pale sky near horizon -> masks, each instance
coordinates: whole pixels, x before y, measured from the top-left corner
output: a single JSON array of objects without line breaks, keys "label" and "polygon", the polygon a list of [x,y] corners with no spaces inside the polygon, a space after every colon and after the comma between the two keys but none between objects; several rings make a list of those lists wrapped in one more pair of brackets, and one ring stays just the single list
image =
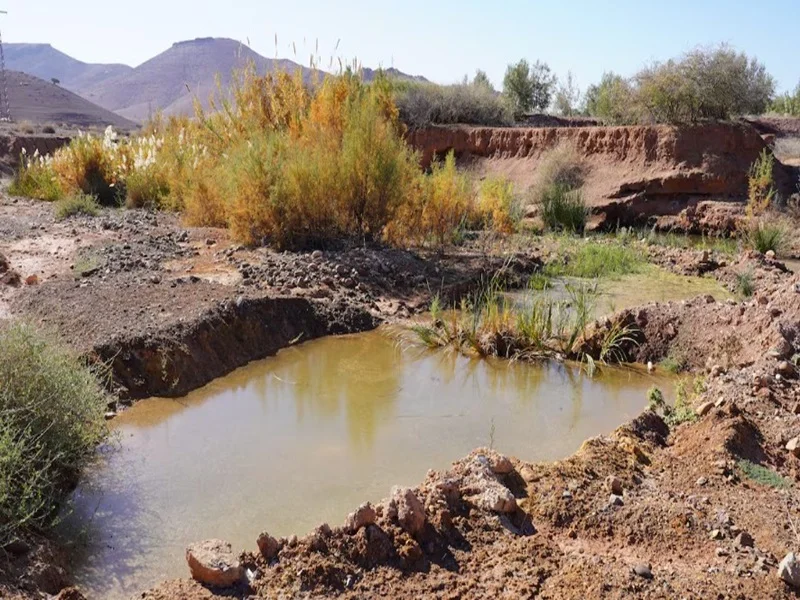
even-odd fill
[{"label": "pale sky near horizon", "polygon": [[[337,55],[346,60],[358,59],[365,67],[389,66],[442,83],[454,82],[479,68],[485,70],[499,89],[506,65],[521,58],[545,60],[559,76],[571,70],[583,90],[609,69],[628,76],[650,60],[664,60],[697,46],[724,42],[759,58],[777,80],[779,91],[792,90],[800,80],[800,0],[574,0],[567,2],[511,0],[490,2],[486,0],[413,0],[374,2],[366,0],[306,0],[302,2],[265,0],[231,0],[224,2],[201,0],[143,0],[121,3],[110,0],[0,0],[0,7],[10,13],[0,18],[3,39],[8,42],[45,42],[84,62],[119,62],[135,66],[170,47],[173,42],[199,37],[229,37],[248,43],[256,51],[270,58],[276,55],[274,37],[278,35],[278,55],[306,65],[318,39],[320,55],[327,61],[340,39]],[[292,55],[291,42],[296,44],[297,56]]]}]

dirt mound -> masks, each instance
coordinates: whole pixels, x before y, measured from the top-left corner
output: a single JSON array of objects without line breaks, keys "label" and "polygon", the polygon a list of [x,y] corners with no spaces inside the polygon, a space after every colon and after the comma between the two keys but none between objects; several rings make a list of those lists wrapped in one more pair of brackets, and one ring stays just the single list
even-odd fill
[{"label": "dirt mound", "polygon": [[[587,202],[596,216],[594,227],[636,224],[653,224],[662,216],[687,217],[688,227],[679,219],[670,221],[667,225],[691,230],[699,221],[685,211],[695,210],[702,201],[723,201],[725,205],[715,208],[716,212],[736,212],[747,195],[747,174],[751,165],[766,146],[760,135],[747,124],[716,123],[691,126],[666,126],[525,128],[434,127],[409,133],[409,142],[421,152],[423,165],[427,167],[435,157],[453,150],[463,166],[473,169],[479,176],[503,175],[515,182],[520,190],[525,190],[534,182],[537,166],[544,153],[562,143],[573,143],[586,162],[588,174],[584,191]],[[792,176],[779,164],[776,174],[778,184],[788,189],[792,184]],[[718,214],[697,229],[728,223],[729,219]]]}]

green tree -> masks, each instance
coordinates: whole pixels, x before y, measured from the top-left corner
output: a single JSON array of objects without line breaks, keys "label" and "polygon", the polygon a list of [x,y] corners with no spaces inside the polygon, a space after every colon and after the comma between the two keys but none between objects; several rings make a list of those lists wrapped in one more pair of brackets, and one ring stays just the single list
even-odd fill
[{"label": "green tree", "polygon": [[800,82],[792,93],[787,92],[775,98],[770,107],[770,111],[778,114],[790,116],[800,116]]},{"label": "green tree", "polygon": [[594,84],[588,87],[585,96],[585,110],[587,114],[609,124],[623,124],[636,122],[636,112],[634,104],[634,90],[630,81],[612,72],[605,72],[599,84]]},{"label": "green tree", "polygon": [[526,59],[521,59],[518,63],[509,65],[504,78],[503,93],[517,114],[522,114],[536,110],[542,111],[549,106],[551,102],[555,81],[548,64],[538,61],[531,66]]},{"label": "green tree", "polygon": [[472,85],[481,88],[489,90],[493,92],[495,91],[494,87],[488,77],[486,73],[482,70],[478,69],[472,81]]}]

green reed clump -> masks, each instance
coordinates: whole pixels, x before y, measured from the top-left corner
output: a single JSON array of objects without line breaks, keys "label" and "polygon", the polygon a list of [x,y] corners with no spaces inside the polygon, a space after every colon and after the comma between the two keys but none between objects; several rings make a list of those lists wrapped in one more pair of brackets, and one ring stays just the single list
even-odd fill
[{"label": "green reed clump", "polygon": [[546,271],[550,276],[563,276],[585,278],[615,277],[639,272],[644,268],[646,261],[642,253],[631,247],[617,243],[609,243],[591,241],[575,244],[563,245],[563,261],[548,264]]}]

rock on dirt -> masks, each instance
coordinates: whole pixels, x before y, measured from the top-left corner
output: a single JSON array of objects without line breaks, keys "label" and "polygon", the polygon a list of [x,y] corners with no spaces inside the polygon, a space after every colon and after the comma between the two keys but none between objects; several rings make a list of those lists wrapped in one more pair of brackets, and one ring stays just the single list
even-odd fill
[{"label": "rock on dirt", "polygon": [[191,545],[186,549],[186,559],[193,579],[203,584],[215,587],[230,587],[236,584],[242,579],[243,571],[238,559],[234,553],[230,543],[215,539],[211,539]]},{"label": "rock on dirt", "polygon": [[257,545],[263,557],[268,561],[276,557],[280,549],[280,544],[277,539],[265,532],[257,538]]},{"label": "rock on dirt", "polygon": [[800,589],[800,563],[795,553],[788,553],[779,564],[778,575],[782,581],[796,589]]},{"label": "rock on dirt", "polygon": [[396,514],[398,521],[403,529],[413,536],[418,536],[423,532],[425,525],[426,519],[424,507],[419,499],[412,489],[397,486],[392,489],[390,501],[389,502],[390,512]]},{"label": "rock on dirt", "polygon": [[358,507],[355,511],[349,514],[345,521],[344,527],[347,532],[354,534],[359,530],[375,523],[376,519],[376,512],[373,506],[368,501]]}]

